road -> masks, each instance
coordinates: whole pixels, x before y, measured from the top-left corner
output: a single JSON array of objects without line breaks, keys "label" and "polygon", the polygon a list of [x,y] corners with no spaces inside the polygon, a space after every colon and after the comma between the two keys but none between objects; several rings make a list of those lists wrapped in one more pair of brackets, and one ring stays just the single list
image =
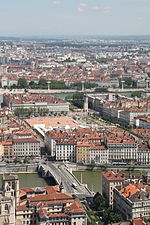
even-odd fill
[{"label": "road", "polygon": [[[27,92],[31,93],[42,94],[55,94],[59,93],[57,94],[62,93],[71,93],[82,92],[82,90],[70,89],[48,89],[50,90],[46,89],[27,89]],[[11,91],[8,89],[2,89],[1,87],[0,92],[0,94],[8,93],[12,94],[10,93],[14,94],[21,93],[25,93],[24,89],[14,89]],[[94,92],[94,89],[87,89],[84,91],[89,92]]]}]

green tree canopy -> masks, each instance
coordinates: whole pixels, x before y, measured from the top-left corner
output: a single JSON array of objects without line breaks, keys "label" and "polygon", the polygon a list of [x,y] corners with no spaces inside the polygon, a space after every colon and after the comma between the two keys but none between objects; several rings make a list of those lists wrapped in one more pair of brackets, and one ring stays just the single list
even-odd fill
[{"label": "green tree canopy", "polygon": [[52,80],[50,86],[51,89],[68,89],[69,87],[64,83],[66,82],[62,81]]},{"label": "green tree canopy", "polygon": [[140,98],[142,93],[137,91],[131,93],[131,97],[139,97]]},{"label": "green tree canopy", "polygon": [[72,101],[73,105],[74,105],[80,108],[83,108],[84,100],[84,94],[83,93],[79,93],[77,92],[73,94],[73,100]]},{"label": "green tree canopy", "polygon": [[122,82],[120,81],[124,81],[124,83],[126,87],[130,87],[133,86],[133,82],[134,83],[132,79],[129,77],[125,77],[127,78],[123,78],[119,80],[119,86],[121,87],[122,86]]},{"label": "green tree canopy", "polygon": [[[87,89],[89,89],[93,88],[98,87],[98,84],[96,83],[85,82],[84,85],[84,87]],[[71,88],[75,88],[81,90],[82,88],[82,82],[76,82],[72,84],[71,83]]]},{"label": "green tree canopy", "polygon": [[39,88],[42,89],[47,89],[48,87],[47,80],[44,78],[40,78],[39,82],[38,83]]},{"label": "green tree canopy", "polygon": [[37,84],[33,81],[31,81],[29,82],[29,86],[32,90],[33,89],[37,88]]},{"label": "green tree canopy", "polygon": [[18,81],[18,82],[17,86],[22,89],[23,88],[27,88],[28,85],[26,79],[24,78],[20,78]]},{"label": "green tree canopy", "polygon": [[100,211],[106,208],[107,208],[106,202],[103,196],[98,192],[97,192],[94,197],[93,200],[94,203],[96,207],[97,208],[95,209]]},{"label": "green tree canopy", "polygon": [[123,221],[123,218],[121,214],[114,211],[109,207],[108,206],[104,197],[98,192],[97,192],[94,197],[93,200],[95,206],[95,210],[99,212],[99,214],[100,212],[103,219],[104,224],[114,223]]}]

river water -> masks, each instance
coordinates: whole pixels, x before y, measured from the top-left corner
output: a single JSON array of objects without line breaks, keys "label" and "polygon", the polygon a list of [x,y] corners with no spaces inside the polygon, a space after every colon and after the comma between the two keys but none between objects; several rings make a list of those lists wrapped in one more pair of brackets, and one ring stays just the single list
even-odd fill
[{"label": "river water", "polygon": [[[59,98],[65,100],[65,97],[68,95],[72,95],[75,93],[55,93],[54,95]],[[119,94],[124,96],[131,97],[131,92],[120,92]],[[89,94],[93,94],[91,93],[89,93]],[[101,94],[99,93],[97,93],[97,94]],[[87,93],[87,94],[88,94],[88,93]],[[95,93],[95,94],[96,94],[96,93]]]},{"label": "river water", "polygon": [[[80,182],[81,181],[81,179],[83,184],[87,184],[89,189],[92,191],[97,192],[101,192],[101,187],[102,189],[101,183],[102,185],[102,179],[101,172],[93,171],[82,171],[84,172],[77,171],[73,172],[73,173],[77,178]],[[18,175],[20,183],[20,188],[31,187],[35,187],[51,185],[55,185],[54,181],[53,179],[49,179],[46,183],[46,180],[42,178],[36,173],[27,173],[23,174],[22,173],[18,174]],[[0,175],[0,188],[1,186],[1,181],[2,175]]]},{"label": "river water", "polygon": [[83,184],[87,184],[89,189],[92,191],[97,192],[101,192],[102,190],[102,175],[101,171],[74,171],[73,173],[79,181],[83,183]]},{"label": "river water", "polygon": [[[44,181],[46,180],[42,178],[36,173],[24,173],[26,174],[19,173],[21,174],[17,174],[19,179],[20,184],[20,188],[31,187],[47,186],[48,185],[46,181]],[[0,175],[0,188],[2,183],[1,182],[2,175]]]}]

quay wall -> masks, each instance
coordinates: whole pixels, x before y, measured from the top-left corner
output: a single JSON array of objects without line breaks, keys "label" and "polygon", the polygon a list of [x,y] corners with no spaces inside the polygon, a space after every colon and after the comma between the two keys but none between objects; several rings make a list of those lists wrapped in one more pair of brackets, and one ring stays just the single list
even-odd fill
[{"label": "quay wall", "polygon": [[33,173],[37,172],[37,165],[39,164],[23,164],[25,165],[19,164],[21,165],[14,165],[4,166],[0,167],[0,174],[7,173],[12,173],[10,172],[15,173]]},{"label": "quay wall", "polygon": [[[79,165],[71,163],[67,163],[65,164],[67,167],[69,172],[78,171],[97,171],[112,170],[116,170],[120,171],[125,170],[129,170],[133,171],[138,170],[143,170],[147,171],[150,170],[150,166],[134,166],[129,165],[125,166],[114,166],[110,165],[104,166],[97,166],[91,167],[91,165]],[[34,164],[18,164],[14,165],[0,166],[0,174],[7,173],[36,173],[37,171],[38,162]]]}]

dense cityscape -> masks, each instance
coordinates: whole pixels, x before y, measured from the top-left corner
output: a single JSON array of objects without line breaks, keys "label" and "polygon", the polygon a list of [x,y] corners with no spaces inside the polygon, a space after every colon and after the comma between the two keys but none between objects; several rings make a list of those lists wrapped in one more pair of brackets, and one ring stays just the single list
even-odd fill
[{"label": "dense cityscape", "polygon": [[[150,173],[149,169],[150,163],[150,42],[148,37],[108,38],[93,37],[85,39],[16,39],[2,38],[0,42],[0,158],[1,187],[0,198],[0,225],[26,225],[30,224],[41,225],[105,225],[109,224],[120,225],[148,225],[150,218]],[[22,174],[30,175],[35,173],[39,177],[34,180],[33,186],[27,180],[22,186],[21,179]],[[90,181],[86,185],[83,175],[85,171],[93,176],[94,181]],[[44,180],[45,186],[37,183],[38,179]],[[74,173],[80,171],[80,178]],[[96,172],[101,178],[94,178]],[[97,183],[101,188],[94,188]]]}]

